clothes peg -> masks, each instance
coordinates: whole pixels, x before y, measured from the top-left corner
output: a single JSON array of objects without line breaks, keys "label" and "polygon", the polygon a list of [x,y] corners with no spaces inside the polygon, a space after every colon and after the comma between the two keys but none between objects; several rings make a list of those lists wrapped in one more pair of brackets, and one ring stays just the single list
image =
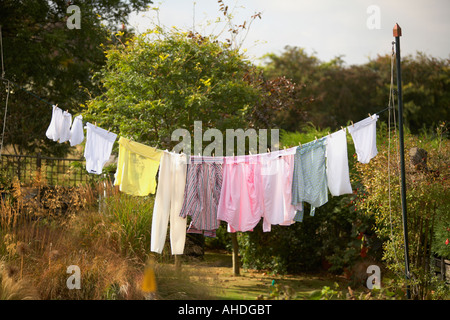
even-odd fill
[{"label": "clothes peg", "polygon": [[270,148],[266,149],[268,150],[268,153],[270,153]]},{"label": "clothes peg", "polygon": [[354,125],[353,121],[351,121],[352,127],[354,127]]},{"label": "clothes peg", "polygon": [[370,113],[369,112],[368,114],[371,119],[372,117]]},{"label": "clothes peg", "polygon": [[345,130],[342,125],[341,128],[345,133]]},{"label": "clothes peg", "polygon": [[315,138],[316,143],[318,140],[316,135]]}]

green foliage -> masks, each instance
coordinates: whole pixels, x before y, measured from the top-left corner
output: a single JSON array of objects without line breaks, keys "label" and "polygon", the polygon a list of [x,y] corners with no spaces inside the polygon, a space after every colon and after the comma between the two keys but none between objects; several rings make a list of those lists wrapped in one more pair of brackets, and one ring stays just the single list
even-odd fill
[{"label": "green foliage", "polygon": [[450,212],[448,211],[439,210],[438,212],[437,219],[435,225],[434,235],[432,241],[432,252],[438,256],[450,260]]},{"label": "green foliage", "polygon": [[[0,2],[0,21],[2,28],[5,77],[14,82],[9,99],[8,114],[6,121],[5,145],[12,145],[16,154],[41,152],[46,155],[62,156],[68,152],[69,144],[59,144],[45,138],[45,131],[51,119],[51,103],[57,104],[61,108],[69,111],[74,115],[80,112],[80,105],[92,94],[97,94],[98,90],[91,76],[105,64],[105,58],[101,45],[111,42],[109,30],[104,24],[111,28],[119,22],[125,22],[131,11],[145,8],[150,0],[119,1],[115,0],[71,1],[80,8],[81,29],[69,29],[65,22],[71,14],[66,12],[70,2],[66,1],[4,0]],[[1,82],[0,99],[4,102],[6,98],[6,82]],[[4,108],[1,108],[1,122],[4,117]]]},{"label": "green foliage", "polygon": [[125,43],[124,47],[112,47],[106,52],[107,62],[105,68],[98,74],[105,89],[104,93],[88,102],[85,118],[91,121],[96,121],[105,128],[109,128],[120,135],[132,138],[143,143],[152,144],[160,143],[164,148],[176,145],[171,140],[171,134],[175,129],[184,128],[193,132],[194,121],[201,120],[204,127],[214,127],[220,130],[228,128],[246,128],[247,124],[243,117],[250,106],[256,104],[259,97],[259,90],[246,81],[245,76],[252,71],[252,66],[235,50],[230,49],[227,45],[201,36],[172,29],[167,31],[158,27]]},{"label": "green foliage", "polygon": [[[308,104],[296,102],[297,106],[307,113],[307,120],[322,128],[327,127],[337,129],[346,124],[351,120],[355,122],[367,116],[368,112],[377,112],[385,108],[388,104],[391,72],[391,55],[380,56],[361,65],[345,66],[342,58],[338,57],[328,62],[320,61],[315,55],[309,55],[301,48],[287,46],[280,55],[271,54],[266,56],[266,63],[264,67],[265,74],[268,78],[284,76],[292,81],[296,86],[297,90],[301,89],[303,99],[310,99]],[[450,101],[449,87],[450,83],[449,59],[438,59],[419,52],[414,56],[407,56],[402,58],[402,67],[404,114],[404,123],[415,135],[423,128],[428,128],[449,117],[448,112]],[[287,115],[280,122],[283,129],[290,131],[302,131],[305,122],[296,121]],[[395,87],[396,71],[394,63],[393,78]],[[381,115],[381,120],[385,120],[385,115]]]},{"label": "green foliage", "polygon": [[272,283],[272,284],[269,289],[269,293],[268,296],[261,295],[256,299],[261,300],[293,300],[297,298],[297,294],[293,288],[288,285],[285,285],[276,283]]},{"label": "green foliage", "polygon": [[[415,298],[426,299],[432,290],[431,284],[434,276],[430,271],[430,258],[432,254],[447,254],[445,246],[446,236],[445,232],[449,219],[448,213],[450,209],[448,176],[449,164],[449,147],[448,140],[439,139],[439,144],[432,138],[414,136],[406,132],[405,139],[406,195],[408,222],[408,231],[412,294]],[[399,286],[403,285],[404,279],[404,250],[402,213],[400,195],[400,185],[397,149],[397,140],[394,139],[390,145],[386,143],[386,133],[379,131],[384,136],[379,136],[378,154],[368,165],[358,164],[357,167],[366,191],[358,194],[357,208],[363,213],[375,217],[375,232],[379,238],[384,240],[383,260],[387,263],[388,268],[398,276]],[[419,166],[411,162],[409,150],[415,146],[427,150],[426,166]]]},{"label": "green foliage", "polygon": [[335,289],[332,289],[332,288],[328,286],[324,286],[321,290],[313,291],[315,292],[311,293],[310,298],[312,300],[327,300],[342,299],[342,293],[336,289],[339,289],[339,285],[335,282]]},{"label": "green foliage", "polygon": [[[267,270],[277,274],[307,272],[322,270],[327,270],[332,273],[340,274],[346,269],[350,269],[355,263],[369,258],[376,259],[380,254],[380,242],[371,230],[373,221],[354,210],[354,206],[350,204],[351,198],[343,196],[330,198],[328,203],[321,207],[316,209],[316,213],[313,217],[306,214],[302,223],[297,222],[290,226],[272,226],[271,232],[263,232],[260,223],[252,232],[240,233],[238,237],[241,259],[244,268]],[[305,203],[305,210],[309,211],[309,205]]]},{"label": "green foliage", "polygon": [[314,217],[305,216],[303,223],[296,223],[288,227],[273,225],[271,232],[263,232],[260,224],[257,225],[252,232],[240,233],[238,237],[241,259],[244,268],[267,270],[277,274],[292,273],[297,273],[303,271],[310,271],[316,269],[321,263],[321,254],[320,250],[322,238],[317,236],[316,231],[320,221]]},{"label": "green foliage", "polygon": [[230,234],[231,233],[227,232],[227,227],[225,223],[221,223],[219,227],[216,231],[216,237],[205,237],[205,245],[208,249],[217,250],[225,250],[230,252],[232,251],[231,238]]},{"label": "green foliage", "polygon": [[112,235],[117,244],[120,251],[129,256],[135,256],[141,259],[142,262],[146,261],[146,255],[150,246],[150,235],[154,198],[153,196],[143,197],[135,197],[122,193],[105,198],[104,211],[105,225],[112,229],[103,231]]},{"label": "green foliage", "polygon": [[334,283],[334,289],[328,286],[324,286],[321,290],[317,290],[313,292],[310,296],[310,300],[344,300],[342,299],[351,300],[396,300],[403,299],[403,292],[399,291],[392,291],[389,287],[385,288],[368,290],[367,289],[361,292],[357,292],[353,291],[349,286],[348,288],[348,292],[344,292],[340,287],[338,283]]}]

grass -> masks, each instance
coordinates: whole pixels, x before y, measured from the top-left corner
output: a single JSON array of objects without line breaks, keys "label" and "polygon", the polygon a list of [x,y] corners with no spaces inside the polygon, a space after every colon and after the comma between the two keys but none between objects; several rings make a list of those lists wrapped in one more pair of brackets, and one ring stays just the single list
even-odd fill
[{"label": "grass", "polygon": [[342,285],[346,282],[344,278],[327,275],[315,275],[311,274],[291,275],[278,275],[256,270],[241,270],[240,275],[234,275],[232,271],[232,259],[231,254],[215,251],[213,252],[205,252],[204,261],[184,264],[183,268],[189,271],[195,270],[200,275],[198,280],[208,284],[210,287],[215,299],[222,300],[246,300],[269,299],[279,298],[280,299],[309,299],[312,294],[326,286],[333,287],[336,282]]}]

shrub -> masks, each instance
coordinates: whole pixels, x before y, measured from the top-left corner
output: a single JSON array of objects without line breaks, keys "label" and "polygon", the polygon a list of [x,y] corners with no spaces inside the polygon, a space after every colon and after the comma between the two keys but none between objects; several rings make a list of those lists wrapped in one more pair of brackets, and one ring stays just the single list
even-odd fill
[{"label": "shrub", "polygon": [[[420,299],[425,299],[430,296],[434,276],[430,271],[430,258],[433,253],[448,254],[444,246],[446,239],[446,227],[450,210],[449,178],[449,142],[441,137],[414,136],[406,131],[405,136],[405,156],[407,219],[411,278],[410,285],[413,298]],[[398,285],[404,288],[404,247],[403,226],[400,193],[400,184],[399,159],[397,153],[397,141],[387,144],[386,136],[379,136],[378,155],[367,164],[358,164],[357,168],[365,188],[365,193],[358,193],[357,207],[365,214],[375,218],[375,232],[379,238],[384,240],[383,260],[387,263],[388,268],[397,275]],[[413,146],[426,150],[427,157],[418,161],[411,157],[409,151]],[[380,134],[387,134],[380,130]]]}]

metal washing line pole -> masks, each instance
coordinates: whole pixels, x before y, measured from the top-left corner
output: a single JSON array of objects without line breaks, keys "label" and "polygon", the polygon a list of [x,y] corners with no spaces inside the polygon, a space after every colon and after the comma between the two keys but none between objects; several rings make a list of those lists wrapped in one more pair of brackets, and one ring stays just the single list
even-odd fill
[{"label": "metal washing line pole", "polygon": [[406,287],[407,298],[410,299],[411,297],[409,282],[410,278],[409,261],[408,239],[407,216],[406,193],[405,173],[404,152],[403,118],[403,107],[402,94],[400,49],[400,38],[402,34],[400,26],[396,24],[393,29],[393,34],[395,38],[396,56],[397,78],[398,102],[399,130],[400,155],[401,177],[401,197],[403,225],[404,239],[405,261],[405,277],[407,282]]}]

